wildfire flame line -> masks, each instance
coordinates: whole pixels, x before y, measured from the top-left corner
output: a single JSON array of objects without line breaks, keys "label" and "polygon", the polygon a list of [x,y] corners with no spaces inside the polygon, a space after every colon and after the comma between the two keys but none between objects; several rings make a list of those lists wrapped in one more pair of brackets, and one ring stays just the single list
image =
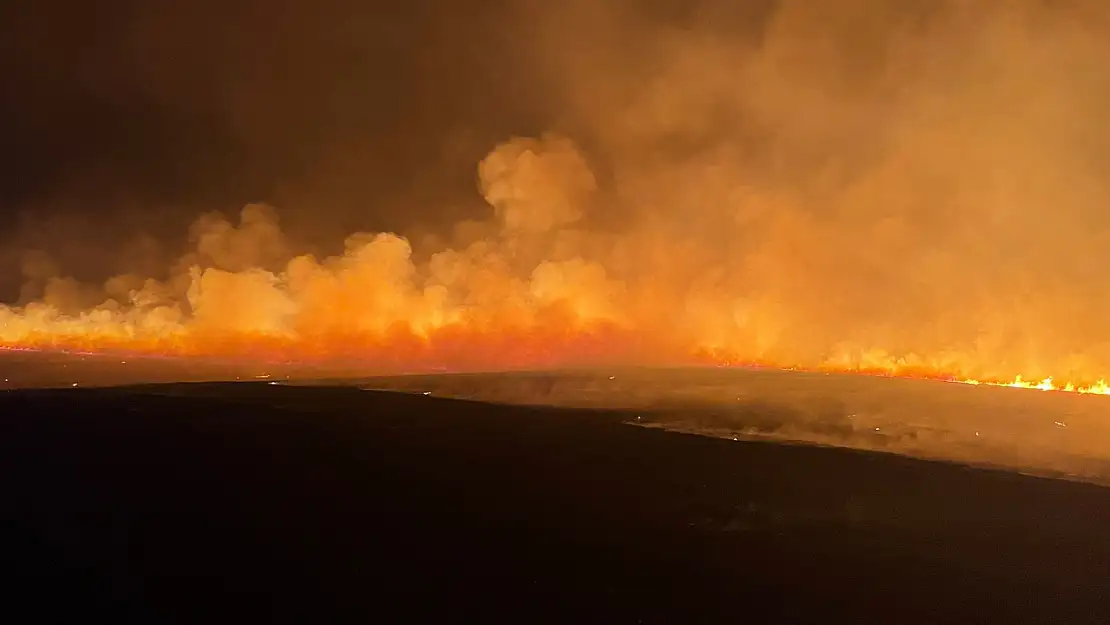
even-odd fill
[{"label": "wildfire flame line", "polygon": [[1103,378],[1093,384],[1081,386],[1069,382],[1062,385],[1056,384],[1052,377],[1045,378],[1039,382],[1026,381],[1020,375],[1010,382],[993,382],[970,379],[956,380],[961,384],[1017,388],[1031,390],[1050,391],[1096,395],[1110,395],[1110,385]]},{"label": "wildfire flame line", "polygon": [[[190,227],[189,250],[157,277],[125,273],[94,286],[66,276],[46,258],[28,257],[19,304],[0,306],[0,349],[217,360],[230,363],[278,363],[380,374],[552,369],[636,364],[642,366],[724,365],[893,377],[1109,396],[1110,343],[1077,343],[1069,332],[1030,335],[1021,329],[1029,319],[1059,319],[1053,300],[993,330],[997,307],[1011,295],[986,293],[973,281],[952,291],[984,301],[969,311],[948,312],[921,336],[907,336],[917,314],[875,308],[865,298],[872,276],[899,275],[896,267],[876,274],[871,254],[830,264],[824,259],[843,256],[837,233],[792,202],[741,197],[758,221],[742,225],[750,244],[734,252],[700,228],[673,233],[678,223],[646,216],[619,234],[590,232],[581,218],[601,193],[588,161],[568,138],[547,136],[537,139],[516,138],[496,147],[478,166],[479,189],[494,214],[417,253],[408,239],[396,233],[358,232],[343,239],[343,252],[321,258],[294,250],[271,206],[244,206],[237,222],[217,214],[204,214]],[[901,279],[892,278],[875,287],[881,303],[902,292]],[[921,312],[928,319],[949,295],[941,295]],[[624,202],[636,207],[638,193]]]},{"label": "wildfire flame line", "polygon": [[[720,360],[705,352],[692,356],[689,363],[705,365],[711,362],[722,368],[755,368],[809,372],[838,373],[907,379],[923,379],[955,383],[971,386],[984,386],[1091,395],[1110,396],[1110,384],[1104,378],[1090,384],[1057,383],[1052,376],[1036,381],[1027,380],[1021,374],[1009,381],[996,381],[957,377],[933,372],[908,372],[891,368],[855,369],[829,366],[811,369],[806,367],[784,366],[769,363]],[[94,347],[70,348],[59,345],[25,345],[9,343],[0,343],[0,353],[50,353],[80,356],[106,356],[123,354],[165,359],[179,358],[184,359],[203,357],[202,353],[191,353],[187,350],[150,350],[150,346],[130,345],[120,350],[100,349]],[[453,368],[440,366],[430,367],[430,361],[422,363],[414,359],[414,364],[417,369],[451,370]],[[271,362],[294,364],[298,358],[266,358]],[[505,369],[520,368],[528,363],[505,361]],[[248,359],[257,358],[259,354],[240,354]],[[209,357],[221,358],[219,353],[210,353]],[[557,360],[545,363],[554,366],[560,364]],[[464,371],[469,368],[464,365],[458,371]],[[309,364],[314,360],[310,358],[304,363]]]}]

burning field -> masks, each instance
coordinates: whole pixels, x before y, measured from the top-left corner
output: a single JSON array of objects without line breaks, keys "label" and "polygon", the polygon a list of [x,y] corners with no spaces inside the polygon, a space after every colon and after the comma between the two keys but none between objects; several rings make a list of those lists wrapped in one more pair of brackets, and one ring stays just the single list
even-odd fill
[{"label": "burning field", "polygon": [[[370,375],[627,367],[695,367],[709,376],[735,375],[745,389],[753,367],[819,387],[837,379],[834,411],[803,409],[809,430],[847,428],[856,434],[919,428],[896,438],[910,450],[943,440],[944,455],[995,456],[981,439],[1037,464],[1042,440],[1083,456],[1101,457],[1110,439],[1098,425],[1110,402],[1087,396],[1110,394],[1110,290],[1105,271],[1110,230],[1105,218],[1110,127],[1104,120],[1110,85],[1103,67],[1110,23],[1101,3],[1029,1],[993,5],[953,2],[911,10],[879,2],[822,3],[780,2],[751,24],[749,36],[724,36],[709,18],[683,28],[650,20],[632,9],[577,3],[516,25],[530,36],[514,50],[551,92],[557,120],[519,137],[509,133],[475,160],[477,194],[457,202],[475,209],[464,218],[428,227],[423,205],[397,207],[425,225],[412,233],[363,230],[320,242],[284,226],[275,207],[249,203],[234,217],[206,212],[175,242],[108,242],[132,260],[89,282],[87,267],[65,267],[50,250],[20,248],[22,283],[11,304],[0,307],[0,344],[9,363],[37,351],[152,371],[190,369],[186,377]],[[912,389],[913,399],[874,409],[867,402],[888,388]],[[940,381],[1061,392],[1043,393],[944,385]],[[617,394],[636,398],[657,383],[650,378]],[[715,402],[747,402],[730,385]],[[759,401],[791,395],[759,385]],[[972,451],[951,452],[953,431]],[[17,372],[4,385],[37,384]],[[1033,424],[1020,415],[1043,410]]]},{"label": "burning field", "polygon": [[0,12],[0,136],[4,137],[0,223],[0,541],[18,581],[8,594],[45,609],[126,612],[110,622],[196,622],[205,610],[251,622],[329,622],[328,614],[405,614],[410,621],[509,622],[756,622],[757,605],[782,613],[770,622],[835,622],[838,608],[855,607],[845,622],[1108,622],[1110,533],[1110,47],[1110,3],[1105,0],[605,0],[354,3],[345,0],[79,3],[50,0]]}]

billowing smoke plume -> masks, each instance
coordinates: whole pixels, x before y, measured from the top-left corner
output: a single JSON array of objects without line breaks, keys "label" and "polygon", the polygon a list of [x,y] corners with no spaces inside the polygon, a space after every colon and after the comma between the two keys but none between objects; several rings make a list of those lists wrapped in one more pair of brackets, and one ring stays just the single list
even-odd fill
[{"label": "billowing smoke plume", "polygon": [[270,207],[247,206],[236,221],[205,215],[189,231],[194,249],[158,280],[142,275],[115,275],[98,292],[68,279],[46,256],[27,258],[25,301],[0,311],[0,339],[6,344],[40,343],[223,354],[276,354],[283,358],[362,359],[399,368],[586,364],[602,359],[638,362],[758,362],[782,366],[883,370],[983,378],[1044,377],[1090,382],[1110,375],[1109,227],[1104,218],[1110,195],[1110,71],[1110,22],[1103,2],[1029,0],[1001,3],[783,0],[750,24],[746,35],[725,29],[730,3],[708,3],[677,25],[650,19],[641,12],[578,2],[523,12],[520,57],[534,65],[536,78],[560,94],[560,131],[506,140],[478,163],[478,188],[489,208],[485,224],[457,228],[456,239],[427,255],[398,234],[371,232],[348,236],[342,254],[326,258],[297,254]]}]

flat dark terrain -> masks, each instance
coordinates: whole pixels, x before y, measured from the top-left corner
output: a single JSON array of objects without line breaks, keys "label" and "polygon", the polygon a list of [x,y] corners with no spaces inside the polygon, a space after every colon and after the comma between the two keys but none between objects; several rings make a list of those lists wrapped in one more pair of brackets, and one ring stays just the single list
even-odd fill
[{"label": "flat dark terrain", "polygon": [[670,623],[836,622],[917,623],[1110,622],[1110,489],[862,451],[710,438],[624,425],[629,415],[611,411],[511,407],[410,394],[242,383],[0,392],[0,555],[11,580],[3,586],[5,611],[9,622],[267,622]]}]

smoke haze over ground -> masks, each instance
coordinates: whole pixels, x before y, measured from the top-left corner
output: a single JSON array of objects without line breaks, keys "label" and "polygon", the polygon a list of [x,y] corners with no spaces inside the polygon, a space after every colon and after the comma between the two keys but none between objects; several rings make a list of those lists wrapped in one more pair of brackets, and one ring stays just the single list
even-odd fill
[{"label": "smoke haze over ground", "polygon": [[[520,2],[494,3],[453,24],[449,7],[390,16],[328,2],[313,11],[289,2],[269,11],[233,3],[218,36],[202,40],[187,28],[214,30],[202,17],[139,8],[120,12],[119,38],[74,79],[120,111],[124,104],[147,107],[135,120],[175,130],[157,143],[169,155],[142,170],[148,148],[125,149],[121,138],[89,131],[49,148],[66,152],[67,173],[48,194],[13,178],[8,203],[32,216],[11,222],[10,260],[22,273],[9,308],[0,309],[0,343],[390,362],[397,370],[487,368],[597,363],[757,362],[786,367],[860,369],[996,380],[1045,378],[1085,385],[1110,376],[1110,291],[1107,279],[1110,134],[1110,13],[1101,2],[1030,0],[996,3],[962,1],[704,2],[679,12],[667,3]],[[238,215],[206,213],[176,237],[158,229],[180,217],[164,205],[226,209],[231,201],[246,205]],[[9,76],[37,73],[9,59]],[[113,207],[95,218],[84,201]],[[39,97],[62,89],[41,79]],[[129,60],[114,73],[105,69],[116,57]]]}]

